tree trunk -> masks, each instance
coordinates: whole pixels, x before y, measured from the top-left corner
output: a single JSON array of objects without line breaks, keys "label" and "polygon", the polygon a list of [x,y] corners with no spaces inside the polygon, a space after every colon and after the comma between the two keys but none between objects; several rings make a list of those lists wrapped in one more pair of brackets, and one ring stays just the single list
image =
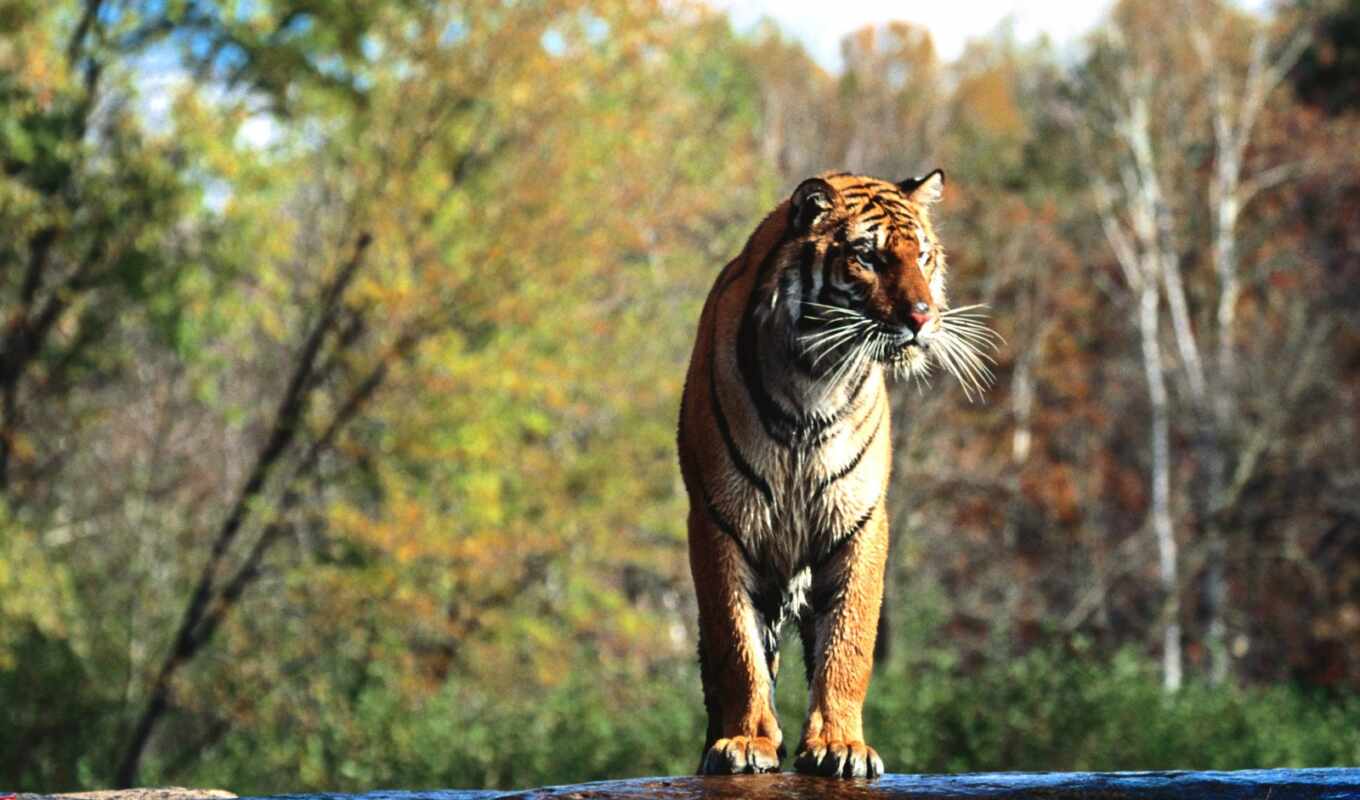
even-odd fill
[{"label": "tree trunk", "polygon": [[1217,341],[1214,388],[1210,415],[1216,447],[1208,460],[1207,490],[1209,499],[1203,508],[1206,544],[1205,598],[1207,619],[1206,644],[1210,659],[1209,675],[1212,684],[1221,684],[1229,674],[1226,615],[1225,536],[1218,514],[1226,489],[1230,458],[1226,449],[1234,415],[1234,395],[1237,385],[1233,345],[1236,311],[1240,290],[1236,256],[1235,230],[1239,213],[1240,155],[1237,149],[1220,143],[1219,162],[1209,198],[1214,204],[1212,258],[1219,286],[1218,306],[1216,311]]},{"label": "tree trunk", "polygon": [[[127,747],[115,773],[115,786],[125,789],[137,782],[141,761],[156,726],[168,710],[173,678],[183,666],[193,660],[215,633],[218,624],[233,607],[248,584],[256,577],[258,566],[269,547],[278,539],[283,527],[276,521],[267,525],[240,566],[224,583],[230,550],[255,512],[256,501],[265,494],[271,476],[286,458],[302,431],[305,415],[314,393],[321,349],[336,324],[344,296],[362,264],[372,236],[361,231],[352,254],[322,294],[317,319],[303,342],[264,444],[247,479],[216,534],[168,654],[157,673],[144,708],[135,725]],[[342,407],[330,427],[303,460],[303,469],[309,469],[319,449],[359,408],[351,402]],[[354,396],[361,405],[381,381],[387,369],[382,362],[372,378],[359,386]],[[286,486],[281,512],[290,507],[295,499]]]},{"label": "tree trunk", "polygon": [[1169,417],[1167,390],[1162,369],[1159,336],[1159,288],[1156,282],[1147,280],[1140,289],[1139,327],[1145,375],[1148,385],[1152,415],[1151,446],[1153,456],[1151,521],[1158,548],[1159,576],[1163,599],[1162,615],[1163,631],[1163,687],[1169,692],[1178,691],[1183,681],[1181,642],[1178,553],[1170,507],[1170,468]]}]

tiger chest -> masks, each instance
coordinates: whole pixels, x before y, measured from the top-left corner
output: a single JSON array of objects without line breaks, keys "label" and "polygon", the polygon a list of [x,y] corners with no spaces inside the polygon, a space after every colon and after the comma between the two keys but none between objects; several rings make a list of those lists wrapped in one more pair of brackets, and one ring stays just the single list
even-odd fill
[{"label": "tiger chest", "polygon": [[743,486],[736,499],[742,508],[734,510],[742,522],[741,533],[759,571],[774,580],[791,580],[802,570],[815,567],[847,536],[853,534],[877,505],[886,487],[889,452],[885,421],[867,416],[860,419],[848,419],[817,444],[797,443],[753,445],[753,462],[765,477],[765,487]]}]

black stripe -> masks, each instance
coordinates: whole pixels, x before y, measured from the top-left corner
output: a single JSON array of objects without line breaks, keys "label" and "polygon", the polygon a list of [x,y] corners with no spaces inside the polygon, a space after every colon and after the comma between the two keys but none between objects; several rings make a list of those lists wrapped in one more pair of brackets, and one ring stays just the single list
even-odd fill
[{"label": "black stripe", "polygon": [[912,212],[910,206],[896,198],[880,196],[877,200],[877,204],[890,211],[896,211],[906,216],[910,216]]},{"label": "black stripe", "polygon": [[846,402],[829,414],[806,417],[800,436],[801,443],[811,446],[817,446],[827,440],[834,433],[834,429],[857,404],[857,400],[873,369],[873,365],[867,365],[862,371],[850,391]]},{"label": "black stripe", "polygon": [[858,398],[872,371],[872,364],[864,370],[851,390],[848,402],[831,415],[833,420],[838,419],[845,414]]},{"label": "black stripe", "polygon": [[840,253],[840,246],[834,246],[829,249],[826,257],[823,262],[823,277],[821,291],[819,294],[819,302],[831,304],[828,299],[828,292],[833,291],[841,291],[833,288],[832,280],[831,280],[835,262]]},{"label": "black stripe", "polygon": [[762,493],[768,502],[773,503],[772,491],[767,481],[757,473],[753,466],[746,460],[733,438],[727,419],[722,407],[717,388],[716,359],[716,352],[711,352],[709,357],[710,365],[710,397],[718,430],[725,445],[730,459],[741,474]]},{"label": "black stripe", "polygon": [[863,530],[868,521],[872,518],[876,511],[879,503],[879,499],[875,499],[866,512],[857,519],[851,528],[840,536],[828,550],[813,562],[812,566],[815,571],[820,569],[827,563],[856,536]]},{"label": "black stripe", "polygon": [[882,423],[884,416],[880,411],[874,430],[863,445],[852,459],[834,474],[819,482],[814,490],[813,501],[819,500],[824,492],[833,485],[853,472],[875,441],[882,428]]},{"label": "black stripe", "polygon": [[[759,300],[757,291],[764,283],[786,241],[781,239],[765,257],[756,276],[741,323],[736,344],[737,363],[746,389],[765,433],[775,442],[786,447],[795,442],[806,442],[818,437],[838,420],[844,408],[826,419],[788,411],[773,398],[765,385],[758,361],[758,333],[755,312]],[[833,253],[837,248],[833,245],[824,259],[824,274],[830,274]],[[856,396],[867,378],[867,373],[861,376],[853,392]],[[837,294],[845,295],[839,290],[832,290]],[[821,296],[826,297],[826,285]]]},{"label": "black stripe", "polygon": [[868,214],[873,209],[877,209],[876,213],[880,215],[879,217],[874,217],[874,219],[891,216],[891,212],[882,201],[884,200],[883,195],[876,195],[868,200],[861,211],[861,214]]},{"label": "black stripe", "polygon": [[783,592],[772,583],[766,583],[748,593],[754,607],[764,618],[767,626],[772,626],[780,619],[780,611],[783,604]]},{"label": "black stripe", "polygon": [[770,250],[759,269],[742,318],[736,344],[737,363],[746,388],[763,428],[768,436],[782,445],[787,445],[790,437],[789,431],[797,429],[799,420],[780,407],[769,394],[764,385],[757,358],[756,307],[759,301],[758,293],[785,242],[781,240]]},{"label": "black stripe", "polygon": [[724,533],[731,538],[752,571],[756,571],[756,560],[740,537],[734,526],[722,515],[701,482],[700,487],[706,510],[712,522]]},{"label": "black stripe", "polygon": [[[824,415],[805,415],[798,418],[797,424],[787,432],[789,441],[780,441],[786,445],[792,442],[810,446],[820,445],[832,435],[835,426],[857,405],[857,401],[873,369],[873,365],[867,365],[860,373],[850,391],[847,401],[830,414]],[[810,377],[818,376],[803,356],[794,360],[799,369],[805,370]]]},{"label": "black stripe", "polygon": [[820,444],[831,435],[833,427],[841,421],[858,403],[859,396],[863,389],[873,369],[873,365],[868,365],[863,370],[850,391],[847,401],[835,411],[825,417],[818,430],[808,443],[816,445]]},{"label": "black stripe", "polygon": [[823,288],[819,296],[819,301],[829,305],[836,305],[847,306],[854,300],[853,296],[847,291],[824,283]]},{"label": "black stripe", "polygon": [[800,279],[802,286],[801,298],[803,302],[807,302],[811,296],[813,280],[812,267],[816,257],[816,245],[812,242],[806,242],[803,247],[800,258],[799,269]]},{"label": "black stripe", "polygon": [[[830,414],[806,417],[805,428],[803,437],[807,444],[814,445],[820,444],[831,435],[833,426],[837,424],[854,408],[858,406],[859,397],[872,372],[872,365],[867,365],[860,372],[850,390],[847,401]],[[825,368],[819,369],[814,367],[806,354],[800,352],[794,359],[794,366],[810,378],[817,379],[824,374]]]},{"label": "black stripe", "polygon": [[[881,425],[885,414],[890,414],[890,411],[880,411],[872,412],[863,419],[856,423],[853,433],[857,434],[862,431],[869,420],[869,416],[877,415],[876,427]],[[875,409],[878,409],[877,396],[874,402]],[[890,409],[890,404],[886,404],[888,405]],[[879,396],[883,396],[881,393]]]},{"label": "black stripe", "polygon": [[815,619],[823,614],[832,606],[838,603],[844,591],[844,585],[841,581],[828,580],[821,582],[815,582],[808,594],[808,604],[811,609],[810,618]]},{"label": "black stripe", "polygon": [[[794,366],[800,373],[809,378],[815,379],[819,374],[814,368],[806,347],[799,342],[793,349],[792,358]],[[804,316],[799,319],[795,332],[798,339],[820,331],[827,323],[817,318]]]}]

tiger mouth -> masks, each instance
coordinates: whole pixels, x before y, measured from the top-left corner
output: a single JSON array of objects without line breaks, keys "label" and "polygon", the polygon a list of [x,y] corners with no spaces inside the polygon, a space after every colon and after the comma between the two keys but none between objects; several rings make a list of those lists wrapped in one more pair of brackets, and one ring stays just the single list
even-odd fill
[{"label": "tiger mouth", "polygon": [[887,363],[899,363],[912,357],[913,351],[923,352],[928,349],[927,343],[923,342],[920,336],[909,330],[904,330],[892,335],[891,346],[886,348],[881,360]]},{"label": "tiger mouth", "polygon": [[887,350],[881,360],[885,365],[896,366],[913,366],[922,359],[926,358],[929,349],[927,344],[921,342],[919,338],[914,338],[904,341],[896,346]]}]

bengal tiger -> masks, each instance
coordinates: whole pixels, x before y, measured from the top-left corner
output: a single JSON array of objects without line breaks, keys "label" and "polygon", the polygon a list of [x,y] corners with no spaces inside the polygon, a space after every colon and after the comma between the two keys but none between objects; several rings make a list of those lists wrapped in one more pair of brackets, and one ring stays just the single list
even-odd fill
[{"label": "bengal tiger", "polygon": [[798,619],[809,685],[809,703],[794,764],[799,773],[874,778],[883,773],[882,759],[863,739],[862,710],[870,679],[888,544],[885,496],[891,461],[885,370],[923,380],[937,363],[961,382],[970,396],[991,382],[987,351],[996,339],[975,306],[946,310],[944,252],[936,238],[929,211],[943,193],[944,175],[940,170],[898,184],[846,173],[828,173],[806,180],[757,227],[740,254],[719,273],[703,309],[682,396],[678,436],[679,458],[689,499],[688,538],[690,564],[698,601],[701,680],[708,721],[700,774],[778,772],[785,749],[774,706],[780,628],[790,618]]}]

